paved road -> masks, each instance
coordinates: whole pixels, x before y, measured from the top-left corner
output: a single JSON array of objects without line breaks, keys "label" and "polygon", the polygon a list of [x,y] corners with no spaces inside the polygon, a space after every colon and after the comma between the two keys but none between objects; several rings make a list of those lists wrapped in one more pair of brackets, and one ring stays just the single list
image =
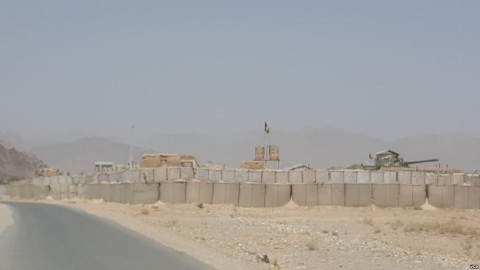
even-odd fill
[{"label": "paved road", "polygon": [[33,203],[6,202],[12,211],[14,225],[8,227],[0,237],[0,269],[5,270],[127,270],[184,269],[213,269],[183,254],[158,244],[154,241],[123,228],[115,223],[89,215],[80,211],[61,206]]}]

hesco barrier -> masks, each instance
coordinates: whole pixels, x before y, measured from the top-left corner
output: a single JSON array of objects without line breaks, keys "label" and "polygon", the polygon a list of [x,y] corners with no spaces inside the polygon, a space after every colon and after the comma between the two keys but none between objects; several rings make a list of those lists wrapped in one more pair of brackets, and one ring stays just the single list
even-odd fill
[{"label": "hesco barrier", "polygon": [[155,168],[132,170],[117,172],[100,173],[93,176],[69,176],[37,177],[30,179],[29,183],[35,186],[46,186],[72,184],[107,183],[159,183],[171,181],[185,181],[198,180],[204,182],[217,182],[240,183],[249,182],[267,184],[310,184],[333,183],[356,184],[397,184],[408,185],[459,186],[480,186],[480,174],[454,173],[448,174],[412,171],[379,171],[357,170],[328,170],[324,169],[299,171],[269,170],[223,169],[224,170],[201,168],[176,167],[174,168]]},{"label": "hesco barrier", "polygon": [[[437,185],[419,185],[394,183],[390,184],[354,183],[294,183],[290,184],[242,182],[243,183],[198,181],[166,181],[158,183],[94,183],[85,185],[77,184],[54,184],[47,186],[38,186],[29,184],[21,185],[4,185],[5,193],[12,198],[39,199],[44,199],[49,196],[57,200],[62,200],[75,198],[96,199],[101,199],[108,202],[113,202],[133,204],[150,204],[159,200],[166,203],[179,204],[189,203],[196,204],[230,204],[241,207],[276,207],[283,206],[291,200],[301,206],[329,206],[366,207],[372,205],[379,207],[417,207],[423,205],[428,200],[430,204],[438,208],[480,209],[480,187],[475,186]],[[401,176],[403,182],[405,176]]]}]

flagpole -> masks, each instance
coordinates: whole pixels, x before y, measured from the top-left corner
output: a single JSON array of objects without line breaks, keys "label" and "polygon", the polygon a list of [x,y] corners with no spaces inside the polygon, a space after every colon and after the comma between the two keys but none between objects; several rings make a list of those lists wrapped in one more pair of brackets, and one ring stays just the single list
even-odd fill
[{"label": "flagpole", "polygon": [[264,133],[264,169],[266,169],[267,161],[266,162],[267,158],[267,148],[266,150],[267,146],[266,147],[267,139],[267,135],[268,137],[266,130],[266,122],[265,120]]}]

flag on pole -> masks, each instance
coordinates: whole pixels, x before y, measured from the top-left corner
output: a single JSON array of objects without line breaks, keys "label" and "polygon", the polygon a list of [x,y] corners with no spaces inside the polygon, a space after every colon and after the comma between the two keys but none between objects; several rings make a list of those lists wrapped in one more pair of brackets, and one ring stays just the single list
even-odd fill
[{"label": "flag on pole", "polygon": [[267,123],[268,122],[265,122],[264,131],[266,135],[268,135],[270,131],[270,129]]}]

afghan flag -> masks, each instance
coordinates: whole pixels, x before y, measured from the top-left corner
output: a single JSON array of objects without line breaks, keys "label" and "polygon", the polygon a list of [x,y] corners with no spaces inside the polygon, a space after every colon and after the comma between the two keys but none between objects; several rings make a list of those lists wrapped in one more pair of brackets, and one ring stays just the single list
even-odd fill
[{"label": "afghan flag", "polygon": [[268,122],[265,122],[264,131],[266,135],[268,135],[270,131],[270,129],[267,123]]}]

